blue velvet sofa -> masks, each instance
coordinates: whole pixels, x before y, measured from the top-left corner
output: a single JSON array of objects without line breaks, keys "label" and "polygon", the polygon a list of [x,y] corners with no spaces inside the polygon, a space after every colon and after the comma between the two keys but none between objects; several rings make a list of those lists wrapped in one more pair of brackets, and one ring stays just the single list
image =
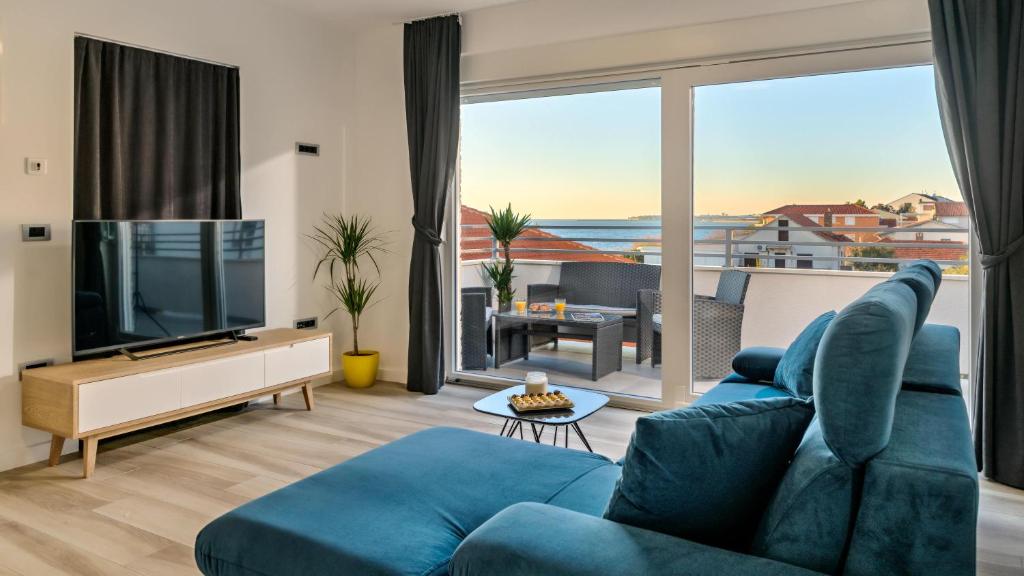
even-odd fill
[{"label": "blue velvet sofa", "polygon": [[[210,523],[198,536],[195,549],[197,564],[205,575],[438,575],[753,574],[762,575],[841,574],[853,575],[897,574],[956,575],[974,573],[978,483],[966,411],[959,387],[959,336],[954,328],[925,324],[928,308],[942,278],[938,266],[925,262],[901,271],[841,311],[820,339],[813,366],[813,394],[816,413],[760,522],[749,551],[726,550],[603,519],[602,515],[620,475],[620,464],[598,455],[452,428],[436,428],[410,435],[239,507]],[[764,378],[731,375],[697,401],[706,404],[792,394],[771,381],[771,369],[785,351],[755,350]],[[906,366],[886,373],[884,366]]]}]

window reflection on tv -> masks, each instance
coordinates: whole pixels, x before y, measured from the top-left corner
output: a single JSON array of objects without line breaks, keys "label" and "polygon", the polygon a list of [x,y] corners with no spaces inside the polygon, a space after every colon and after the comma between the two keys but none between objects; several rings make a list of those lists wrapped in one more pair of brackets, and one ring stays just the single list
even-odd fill
[{"label": "window reflection on tv", "polygon": [[74,356],[91,355],[120,349],[153,346],[163,343],[263,326],[265,322],[264,265],[265,225],[263,220],[233,220],[229,221],[78,221],[73,224]]}]

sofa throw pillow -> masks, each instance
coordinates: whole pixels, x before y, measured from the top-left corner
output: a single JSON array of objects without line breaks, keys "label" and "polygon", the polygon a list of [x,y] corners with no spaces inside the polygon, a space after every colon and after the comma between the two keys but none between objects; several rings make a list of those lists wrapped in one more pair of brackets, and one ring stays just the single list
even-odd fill
[{"label": "sofa throw pillow", "polygon": [[742,551],[748,548],[753,532],[779,483],[813,416],[813,401],[789,397],[779,397],[691,407],[657,413],[639,418],[622,466],[622,472],[604,514],[607,519],[719,547]]},{"label": "sofa throw pillow", "polygon": [[776,367],[774,378],[774,385],[787,390],[796,397],[807,398],[813,395],[813,372],[817,350],[822,337],[836,314],[833,310],[821,315],[810,323],[797,337],[788,348]]}]

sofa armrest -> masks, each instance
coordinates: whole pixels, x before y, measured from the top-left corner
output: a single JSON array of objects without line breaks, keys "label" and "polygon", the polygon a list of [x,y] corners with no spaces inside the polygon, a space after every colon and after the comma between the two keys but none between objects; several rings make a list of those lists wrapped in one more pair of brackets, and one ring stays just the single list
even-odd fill
[{"label": "sofa armrest", "polygon": [[690,575],[778,575],[801,576],[817,574],[791,565],[704,545],[667,535],[544,504],[520,503],[505,509],[472,532],[457,549],[449,566],[450,576],[478,576],[498,574],[505,576],[531,576],[541,574],[557,574],[563,576],[583,576],[632,574],[685,576]]},{"label": "sofa armrest", "polygon": [[531,284],[527,286],[527,300],[529,303],[544,302],[552,302],[559,297],[559,285],[555,284]]},{"label": "sofa armrest", "polygon": [[740,375],[750,382],[762,384],[767,383],[773,383],[775,371],[786,351],[784,348],[756,346],[742,349],[732,358],[732,368],[736,374]]}]

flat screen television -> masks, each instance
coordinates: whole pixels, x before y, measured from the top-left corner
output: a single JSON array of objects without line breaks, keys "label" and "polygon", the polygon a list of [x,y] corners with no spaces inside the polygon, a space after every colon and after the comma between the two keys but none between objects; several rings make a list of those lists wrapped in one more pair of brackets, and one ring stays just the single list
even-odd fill
[{"label": "flat screen television", "polygon": [[155,347],[162,344],[202,338],[265,326],[265,222],[261,220],[162,220],[158,221],[74,221],[72,238],[73,266],[73,356],[79,358],[103,354],[118,350]]}]

